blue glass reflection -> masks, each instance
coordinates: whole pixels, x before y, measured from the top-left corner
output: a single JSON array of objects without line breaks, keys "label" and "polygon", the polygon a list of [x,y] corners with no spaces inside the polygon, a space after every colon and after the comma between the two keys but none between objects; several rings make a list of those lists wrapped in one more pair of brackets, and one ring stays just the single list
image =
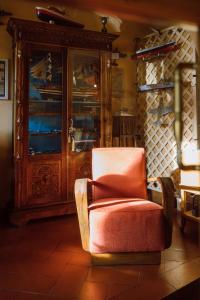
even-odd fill
[{"label": "blue glass reflection", "polygon": [[61,123],[62,125],[61,116],[59,115],[57,116],[30,116],[29,119],[29,133],[45,133],[60,132],[61,130]]},{"label": "blue glass reflection", "polygon": [[57,153],[61,152],[61,135],[57,134],[58,135],[50,136],[30,136],[29,139],[29,154],[33,155],[43,153]]}]

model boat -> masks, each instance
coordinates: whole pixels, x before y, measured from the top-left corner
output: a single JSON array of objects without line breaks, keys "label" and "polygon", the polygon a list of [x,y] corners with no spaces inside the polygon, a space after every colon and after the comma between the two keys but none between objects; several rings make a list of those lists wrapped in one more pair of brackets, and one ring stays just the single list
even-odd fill
[{"label": "model boat", "polygon": [[153,47],[149,48],[147,48],[136,51],[134,55],[132,55],[132,59],[145,59],[152,58],[157,56],[158,57],[164,55],[165,55],[170,52],[178,50],[180,48],[180,44],[176,44],[173,40],[172,42],[168,42],[168,43]]},{"label": "model boat", "polygon": [[84,25],[70,20],[68,19],[62,14],[55,11],[54,10],[41,7],[35,7],[37,17],[41,20],[49,23],[59,25],[72,27],[79,28],[83,28],[84,26]]},{"label": "model boat", "polygon": [[173,42],[170,42],[160,45],[149,48],[141,49],[136,51],[136,55],[140,55],[145,54],[151,52],[151,53],[157,50],[159,50],[167,48],[173,45],[175,45],[175,41],[171,41]]}]

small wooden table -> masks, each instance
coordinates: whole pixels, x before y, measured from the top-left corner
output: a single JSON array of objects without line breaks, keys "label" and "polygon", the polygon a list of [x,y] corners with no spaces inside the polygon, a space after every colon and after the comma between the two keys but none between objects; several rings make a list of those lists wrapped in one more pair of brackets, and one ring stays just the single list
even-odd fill
[{"label": "small wooden table", "polygon": [[187,208],[187,204],[188,196],[190,196],[192,194],[200,195],[200,186],[195,186],[179,185],[179,189],[181,190],[181,222],[180,226],[182,231],[184,231],[184,229],[186,222],[187,219],[192,221],[200,223],[200,217],[197,217],[192,214],[192,210]]}]

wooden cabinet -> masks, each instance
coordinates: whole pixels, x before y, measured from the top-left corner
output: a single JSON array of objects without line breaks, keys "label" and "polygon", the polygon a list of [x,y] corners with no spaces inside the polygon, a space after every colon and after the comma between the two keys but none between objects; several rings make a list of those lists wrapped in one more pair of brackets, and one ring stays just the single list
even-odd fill
[{"label": "wooden cabinet", "polygon": [[112,134],[113,138],[112,139],[112,143],[114,147],[137,147],[137,140],[138,136],[136,133],[136,116],[124,115],[115,115],[113,117]]},{"label": "wooden cabinet", "polygon": [[186,223],[186,220],[189,220],[195,222],[200,223],[200,186],[193,186],[179,185],[179,187],[181,191],[181,222],[180,226],[182,231],[183,231]]},{"label": "wooden cabinet", "polygon": [[15,188],[13,208],[11,215],[11,222],[17,225],[25,223],[32,219],[75,212],[74,199],[74,182],[76,178],[90,176],[91,170],[90,158],[92,147],[111,146],[111,122],[110,75],[110,59],[112,48],[112,42],[117,36],[115,35],[43,23],[11,18],[8,23],[8,31],[13,37],[15,75],[14,110],[14,146]]}]

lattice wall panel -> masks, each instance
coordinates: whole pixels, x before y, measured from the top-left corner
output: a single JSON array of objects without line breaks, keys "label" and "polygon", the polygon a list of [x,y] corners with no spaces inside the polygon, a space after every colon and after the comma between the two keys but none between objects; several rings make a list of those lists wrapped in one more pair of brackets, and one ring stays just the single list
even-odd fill
[{"label": "lattice wall panel", "polygon": [[[141,144],[146,148],[147,154],[147,164],[148,176],[159,176],[157,175],[169,176],[173,170],[177,168],[176,159],[176,147],[173,127],[174,117],[174,113],[169,113],[160,119],[162,125],[155,124],[157,120],[157,115],[150,113],[150,110],[158,107],[161,100],[164,106],[170,106],[174,100],[174,89],[164,89],[164,90],[145,92],[138,92],[137,96],[138,112],[138,130],[141,137]],[[142,49],[152,47],[172,41],[174,41],[181,46],[177,51],[169,53],[164,57],[160,57],[146,62],[138,60],[137,67],[137,82],[138,86],[145,84],[153,84],[161,82],[166,82],[173,81],[174,73],[176,66],[181,62],[195,62],[195,48],[189,33],[182,29],[178,28],[171,28],[163,30],[161,34],[152,34],[139,41],[138,48]],[[191,70],[186,70],[183,74],[183,80],[184,84],[183,93],[183,99],[184,105],[183,109],[184,131],[184,147],[188,146],[189,142],[193,142],[194,122],[194,112],[196,97],[196,86],[195,71]]]}]

